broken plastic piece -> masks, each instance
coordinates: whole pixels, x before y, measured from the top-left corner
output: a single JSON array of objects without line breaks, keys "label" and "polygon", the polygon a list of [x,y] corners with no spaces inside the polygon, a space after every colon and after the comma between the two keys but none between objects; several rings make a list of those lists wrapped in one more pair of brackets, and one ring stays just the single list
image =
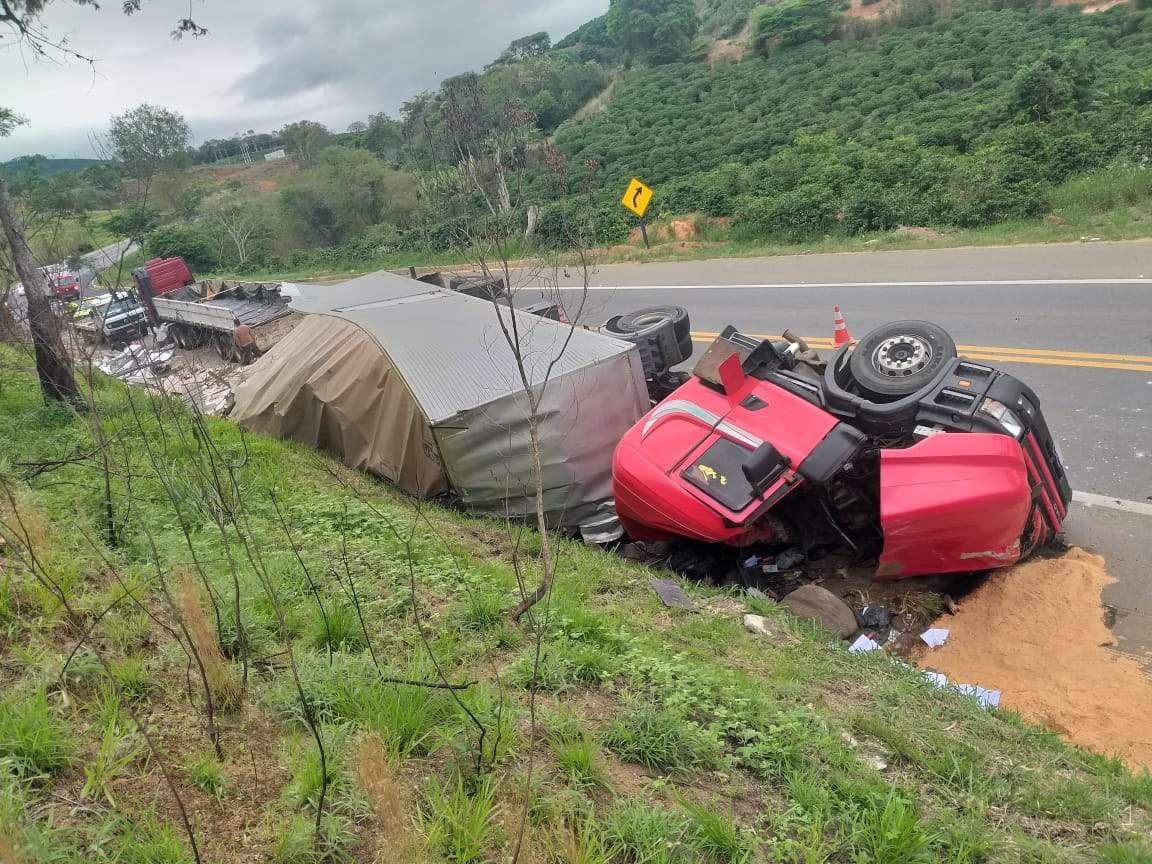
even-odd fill
[{"label": "broken plastic piece", "polygon": [[868,636],[866,634],[862,634],[853,642],[849,648],[850,653],[864,653],[880,649],[880,645]]},{"label": "broken plastic piece", "polygon": [[930,628],[920,635],[921,640],[930,647],[938,647],[943,645],[946,641],[950,632],[948,629],[940,628]]}]

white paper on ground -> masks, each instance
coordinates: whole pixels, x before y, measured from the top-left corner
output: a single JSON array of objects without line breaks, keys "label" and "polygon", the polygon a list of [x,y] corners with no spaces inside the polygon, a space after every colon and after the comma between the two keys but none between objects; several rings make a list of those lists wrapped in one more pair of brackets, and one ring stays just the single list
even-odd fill
[{"label": "white paper on ground", "polygon": [[930,647],[938,647],[943,645],[946,641],[949,635],[950,630],[941,628],[932,628],[927,630],[920,635],[921,640]]},{"label": "white paper on ground", "polygon": [[877,650],[882,646],[863,633],[855,640],[849,648],[850,653],[862,653]]},{"label": "white paper on ground", "polygon": [[923,677],[931,683],[938,687],[943,688],[948,687],[948,680],[945,674],[928,670],[922,672]]}]

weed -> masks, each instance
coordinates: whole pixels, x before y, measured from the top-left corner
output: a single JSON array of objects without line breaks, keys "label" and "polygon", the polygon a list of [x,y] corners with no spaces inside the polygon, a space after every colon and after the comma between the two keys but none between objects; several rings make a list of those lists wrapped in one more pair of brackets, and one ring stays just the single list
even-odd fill
[{"label": "weed", "polygon": [[469,795],[462,778],[458,777],[447,789],[435,782],[430,782],[426,788],[421,816],[431,846],[455,864],[470,864],[481,860],[490,847],[498,845],[502,840],[496,805],[496,784],[489,775],[478,782],[474,793]]},{"label": "weed", "polygon": [[226,785],[226,777],[223,765],[212,752],[205,752],[193,756],[185,766],[185,771],[190,782],[204,793],[215,799],[218,803],[223,801]]},{"label": "weed", "polygon": [[866,860],[886,864],[916,864],[933,860],[930,850],[936,838],[922,827],[914,805],[893,789],[882,802],[876,801],[854,817],[852,828],[852,842],[857,851],[866,856]]},{"label": "weed", "polygon": [[191,573],[185,569],[175,572],[178,593],[177,597],[178,609],[200,662],[203,666],[216,711],[225,712],[236,710],[240,706],[243,696],[241,684],[236,680],[207,618],[198,588]]},{"label": "weed", "polygon": [[93,799],[100,795],[114,808],[116,803],[111,793],[111,783],[124,774],[128,767],[145,752],[146,746],[139,737],[135,726],[128,721],[124,721],[117,715],[111,715],[104,724],[100,744],[94,757],[84,768],[85,781],[81,793],[83,797]]},{"label": "weed", "polygon": [[680,805],[687,817],[687,827],[686,836],[690,844],[705,858],[718,864],[745,864],[752,855],[752,845],[748,836],[740,829],[732,815],[718,812],[703,805],[681,800]]},{"label": "weed", "polygon": [[104,856],[99,860],[107,860],[116,864],[188,864],[190,858],[186,853],[172,826],[161,822],[152,813],[134,820],[117,815],[103,825],[98,832],[95,845],[102,849]]},{"label": "weed", "polygon": [[113,645],[123,652],[130,652],[140,647],[146,639],[150,631],[151,621],[145,613],[138,611],[109,615],[104,620],[103,631]]},{"label": "weed", "polygon": [[629,864],[671,864],[687,859],[683,841],[686,823],[680,815],[640,800],[632,799],[619,799],[605,816],[603,829],[605,838],[612,852],[613,858]]},{"label": "weed", "polygon": [[[517,706],[503,695],[480,684],[456,694],[468,712],[457,706],[440,729],[446,743],[454,753],[456,765],[463,769],[474,766],[479,754],[480,761],[490,765],[498,764],[511,756],[519,743],[517,721],[521,713]],[[473,721],[473,716],[483,728],[483,737]]]},{"label": "weed", "polygon": [[356,836],[349,821],[340,814],[326,813],[321,819],[319,836],[315,833],[315,819],[299,814],[293,815],[274,827],[275,841],[269,855],[272,864],[348,864],[354,860],[350,850],[356,841]]},{"label": "weed", "polygon": [[1152,864],[1152,843],[1142,839],[1135,839],[1120,843],[1108,844],[1098,849],[1099,861],[1103,864]]},{"label": "weed", "polygon": [[561,737],[549,736],[551,745],[558,770],[568,783],[576,788],[587,789],[608,786],[608,781],[604,769],[599,745],[592,734],[582,729],[577,735]]},{"label": "weed", "polygon": [[148,697],[154,685],[153,679],[147,669],[142,658],[129,656],[113,662],[111,666],[111,673],[126,698],[135,702],[143,701]]},{"label": "weed", "polygon": [[304,639],[308,645],[318,650],[325,650],[354,652],[365,648],[365,635],[354,609],[341,601],[327,603],[323,612],[314,604],[312,608],[312,615],[307,625]]},{"label": "weed", "polygon": [[572,823],[566,824],[552,844],[552,855],[559,864],[610,864],[612,857],[594,820],[585,818]]},{"label": "weed", "polygon": [[404,796],[401,785],[384,747],[375,736],[365,736],[361,741],[356,753],[355,766],[359,787],[365,794],[377,821],[378,842],[387,844],[391,852],[399,854],[411,850],[412,841],[404,811]]},{"label": "weed", "polygon": [[[451,700],[446,691],[409,685],[372,682],[361,688],[354,696],[356,702],[355,717],[366,729],[376,734],[387,749],[389,758],[393,760],[405,758],[413,754],[427,754],[432,747],[434,733],[439,723],[450,713]],[[413,668],[413,680],[420,680],[421,670]]]},{"label": "weed", "polygon": [[696,724],[665,708],[659,708],[647,702],[638,702],[627,708],[622,716],[613,721],[605,736],[605,745],[622,759],[662,772],[711,767],[717,764],[720,751],[720,743]]},{"label": "weed", "polygon": [[613,677],[620,669],[619,660],[613,653],[600,645],[564,640],[546,645],[537,668],[535,661],[535,648],[527,649],[508,671],[509,684],[526,689],[532,685],[534,670],[538,690],[545,692],[561,692],[582,685],[599,684]]},{"label": "weed", "polygon": [[285,748],[288,758],[290,779],[283,791],[283,797],[293,806],[298,808],[307,806],[314,809],[318,806],[321,791],[327,778],[326,800],[332,802],[336,793],[346,785],[345,764],[345,753],[346,737],[342,729],[335,727],[326,727],[321,731],[324,742],[324,760],[320,758],[320,753],[313,739],[302,736],[288,742]]},{"label": "weed", "polygon": [[471,629],[482,631],[494,628],[503,621],[503,610],[504,602],[502,598],[493,592],[477,588],[473,588],[469,591],[466,604],[460,619],[464,626]]},{"label": "weed", "polygon": [[44,690],[38,690],[31,694],[14,690],[0,697],[0,757],[8,757],[17,773],[23,776],[52,775],[71,763],[74,752],[74,740],[68,723],[49,704]]}]

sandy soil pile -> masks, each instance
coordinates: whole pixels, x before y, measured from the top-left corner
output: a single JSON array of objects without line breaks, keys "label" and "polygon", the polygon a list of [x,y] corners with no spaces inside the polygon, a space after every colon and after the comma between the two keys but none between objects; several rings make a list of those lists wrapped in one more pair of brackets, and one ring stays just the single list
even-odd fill
[{"label": "sandy soil pile", "polygon": [[1152,766],[1152,682],[1136,660],[1110,649],[1114,638],[1102,619],[1101,592],[1113,579],[1105,572],[1104,559],[1074,547],[1062,558],[1033,561],[993,574],[986,583],[962,601],[957,614],[943,618],[935,625],[951,629],[949,641],[941,648],[923,653],[919,664],[946,673],[951,679],[1003,690],[1001,705],[1057,732],[1074,744],[1108,755],[1120,755],[1131,767]]}]

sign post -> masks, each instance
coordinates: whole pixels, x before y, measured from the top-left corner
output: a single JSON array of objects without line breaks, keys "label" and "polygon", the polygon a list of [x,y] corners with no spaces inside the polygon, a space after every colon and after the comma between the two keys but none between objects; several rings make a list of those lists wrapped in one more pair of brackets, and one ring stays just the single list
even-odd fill
[{"label": "sign post", "polygon": [[647,234],[645,214],[653,196],[653,190],[637,178],[632,178],[621,200],[621,204],[639,217],[642,236],[644,240],[646,248],[650,248],[649,238]]}]

